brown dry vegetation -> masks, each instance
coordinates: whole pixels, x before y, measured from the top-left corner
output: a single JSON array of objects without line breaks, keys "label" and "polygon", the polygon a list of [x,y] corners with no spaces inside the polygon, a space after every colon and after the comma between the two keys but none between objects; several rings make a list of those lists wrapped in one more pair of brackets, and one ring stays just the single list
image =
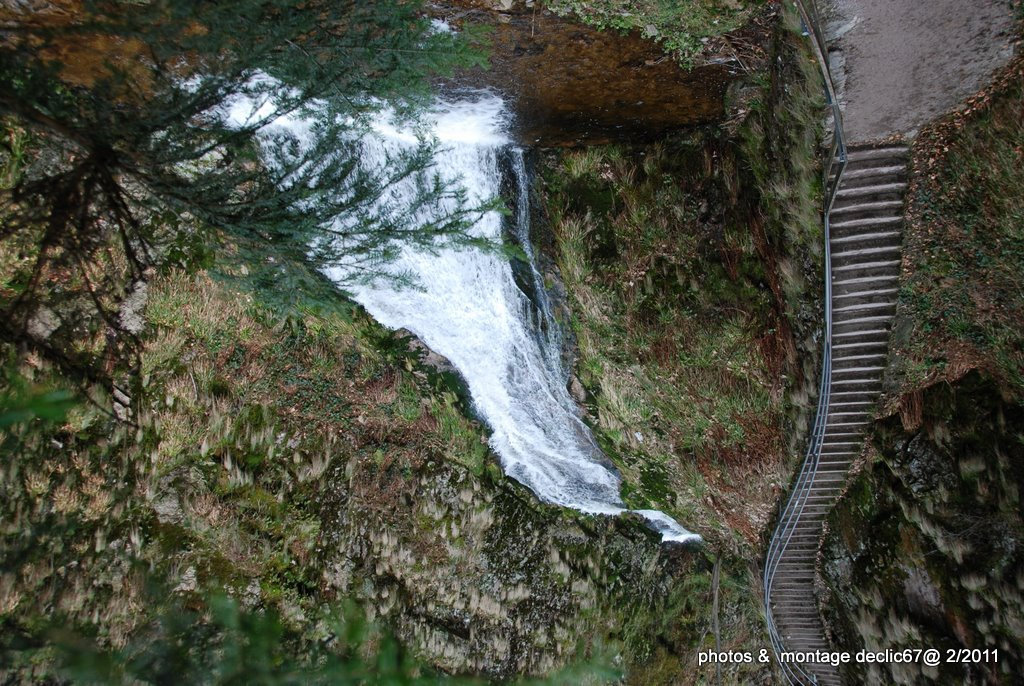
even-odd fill
[{"label": "brown dry vegetation", "polygon": [[39,59],[58,66],[61,79],[71,86],[90,87],[99,81],[108,79],[116,72],[126,75],[129,79],[131,86],[122,90],[122,96],[129,97],[134,93],[146,93],[152,82],[151,66],[146,59],[147,47],[138,40],[107,34],[99,30],[84,28],[69,30],[82,25],[88,14],[83,0],[47,0],[27,3],[5,3],[0,9],[0,26],[15,29],[4,32],[2,39],[16,44],[22,40],[38,41],[32,31],[61,30],[61,40],[29,46],[37,51]]},{"label": "brown dry vegetation", "polygon": [[984,370],[1018,394],[1024,386],[1024,349],[1021,344],[1020,325],[1024,318],[1024,218],[1020,205],[1024,184],[1020,171],[1024,164],[1024,59],[1016,58],[986,90],[968,100],[963,109],[925,129],[915,143],[899,316],[892,352],[893,373],[888,386],[890,404],[902,396],[942,381],[953,382],[974,368]]}]

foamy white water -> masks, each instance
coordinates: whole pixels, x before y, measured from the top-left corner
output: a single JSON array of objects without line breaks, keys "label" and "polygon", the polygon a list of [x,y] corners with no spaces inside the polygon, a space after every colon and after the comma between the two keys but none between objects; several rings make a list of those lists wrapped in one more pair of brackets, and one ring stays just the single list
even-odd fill
[{"label": "foamy white water", "polygon": [[[479,93],[463,99],[438,103],[422,123],[443,148],[434,155],[434,172],[465,187],[470,205],[484,202],[500,195],[502,174],[498,156],[509,153],[516,189],[514,231],[529,261],[531,287],[536,293],[533,303],[517,285],[508,258],[475,250],[445,250],[436,255],[406,247],[388,270],[413,276],[419,288],[397,289],[388,283],[350,287],[358,301],[385,327],[410,329],[432,349],[448,358],[465,378],[476,410],[492,429],[491,445],[507,474],[531,489],[541,500],[590,513],[613,515],[626,511],[619,494],[620,480],[602,455],[567,389],[567,376],[561,362],[561,334],[554,321],[529,240],[529,197],[522,151],[511,146],[507,133],[508,120],[503,100],[491,94]],[[420,142],[413,128],[396,123],[385,111],[375,122],[372,134],[364,137],[362,159],[367,168],[380,168]],[[665,540],[681,542],[699,538],[659,511],[638,511]],[[478,221],[472,230],[481,237],[501,239],[503,218],[493,211]],[[390,188],[388,202],[411,204],[417,190],[413,180]],[[344,272],[336,271],[328,275],[343,280]]]}]

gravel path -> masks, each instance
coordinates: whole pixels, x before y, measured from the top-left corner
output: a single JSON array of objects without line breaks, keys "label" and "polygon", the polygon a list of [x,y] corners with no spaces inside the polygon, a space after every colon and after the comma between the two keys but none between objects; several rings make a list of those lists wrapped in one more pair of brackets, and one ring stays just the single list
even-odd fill
[{"label": "gravel path", "polygon": [[1014,12],[1011,0],[831,0],[832,4],[828,26],[831,60],[838,82],[840,100],[845,104],[845,127],[849,139],[854,142],[870,141],[898,133],[913,137],[924,123],[951,110],[962,100],[984,86],[990,74],[1009,60],[1014,52]]}]

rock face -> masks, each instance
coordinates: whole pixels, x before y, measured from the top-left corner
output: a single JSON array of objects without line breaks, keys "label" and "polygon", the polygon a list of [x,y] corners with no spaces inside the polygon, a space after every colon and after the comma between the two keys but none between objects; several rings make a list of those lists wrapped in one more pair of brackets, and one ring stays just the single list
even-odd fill
[{"label": "rock face", "polygon": [[1024,423],[1024,410],[1017,400],[1008,399],[991,377],[974,371],[953,384],[931,386],[920,393],[921,425],[907,428],[896,416],[878,422],[873,440],[879,455],[855,481],[830,518],[830,531],[823,548],[823,577],[830,591],[828,615],[837,644],[847,650],[916,647],[998,649],[999,657],[973,663],[848,665],[845,669],[848,683],[983,684],[1020,683],[1011,666],[1023,658],[1019,637],[1024,626],[1024,554],[1019,487],[1024,478],[1020,428]]},{"label": "rock face", "polygon": [[405,338],[409,349],[417,354],[424,365],[434,369],[440,373],[447,373],[454,374],[461,377],[457,369],[447,358],[433,350],[417,336],[412,332],[407,329],[403,328],[396,331],[396,336],[400,338]]},{"label": "rock face", "polygon": [[522,144],[551,146],[628,140],[653,140],[668,131],[723,119],[725,94],[732,78],[726,65],[712,64],[685,71],[654,42],[635,34],[622,35],[611,30],[599,31],[535,6],[509,0],[492,4],[476,0],[463,0],[438,11],[439,16],[457,27],[467,22],[498,26],[491,34],[491,70],[476,69],[457,78],[460,85],[498,89],[512,102],[517,122],[517,130]]},{"label": "rock face", "polygon": [[[684,575],[703,573],[700,555],[682,546],[663,546],[639,520],[576,517],[536,502],[525,490],[503,478],[479,477],[437,462],[416,478],[394,481],[382,492],[380,475],[341,466],[327,472],[327,483],[350,483],[349,490],[325,494],[319,547],[323,556],[325,597],[355,597],[374,619],[393,627],[401,639],[445,672],[482,674],[493,679],[549,672],[567,662],[583,638],[595,630],[657,638],[677,659],[687,649],[678,636],[659,634],[661,612],[667,604],[673,625],[681,621],[679,582]],[[367,508],[367,496],[375,492],[390,495],[382,509]],[[637,648],[626,640],[622,659],[635,661]]]}]

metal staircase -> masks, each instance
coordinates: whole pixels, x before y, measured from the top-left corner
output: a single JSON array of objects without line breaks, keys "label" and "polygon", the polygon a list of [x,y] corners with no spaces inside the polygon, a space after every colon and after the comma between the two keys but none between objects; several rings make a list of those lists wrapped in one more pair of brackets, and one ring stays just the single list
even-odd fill
[{"label": "metal staircase", "polygon": [[[830,213],[829,244],[831,274],[829,362],[822,391],[825,402],[820,405],[812,443],[793,494],[782,515],[771,544],[765,578],[766,604],[776,652],[829,650],[814,594],[815,568],[823,521],[843,488],[851,464],[859,454],[879,395],[886,360],[889,330],[895,311],[900,265],[907,148],[903,147],[861,147],[849,149],[847,170]],[[792,684],[840,684],[838,673],[831,665],[811,663],[783,663],[783,669]]]},{"label": "metal staircase", "polygon": [[764,571],[765,608],[770,640],[783,673],[790,684],[840,684],[839,672],[831,664],[782,660],[783,653],[830,650],[815,598],[814,585],[817,555],[824,519],[842,490],[852,461],[858,456],[878,397],[887,354],[888,332],[894,315],[901,256],[904,193],[906,188],[907,148],[896,146],[860,146],[847,150],[841,113],[830,74],[825,43],[814,0],[795,1],[823,75],[834,122],[833,145],[824,167],[825,289],[825,332],[821,380],[816,414],[805,459],[769,544]]}]

